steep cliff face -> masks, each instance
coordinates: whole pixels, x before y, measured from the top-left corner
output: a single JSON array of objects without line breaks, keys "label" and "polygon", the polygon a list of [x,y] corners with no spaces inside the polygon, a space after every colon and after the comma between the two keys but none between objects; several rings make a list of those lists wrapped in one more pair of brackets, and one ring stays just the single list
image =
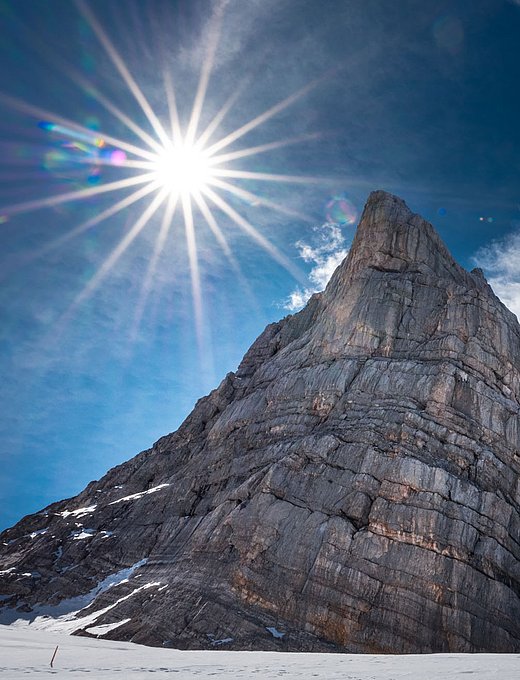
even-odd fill
[{"label": "steep cliff face", "polygon": [[267,327],[245,356],[236,373],[228,375],[217,389],[200,401],[180,429],[89,486],[75,498],[53,504],[0,535],[3,622],[26,618],[39,626],[157,645],[373,652],[520,651],[520,329],[515,316],[500,303],[478,270],[468,273],[455,263],[431,225],[410,211],[400,198],[376,191],[369,198],[351,250],[323,293],[314,296],[303,311]]}]

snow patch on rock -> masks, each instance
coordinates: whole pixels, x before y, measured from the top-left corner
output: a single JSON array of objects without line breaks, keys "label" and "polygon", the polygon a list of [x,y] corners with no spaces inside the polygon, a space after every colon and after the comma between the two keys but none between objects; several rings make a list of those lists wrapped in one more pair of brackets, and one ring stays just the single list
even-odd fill
[{"label": "snow patch on rock", "polygon": [[121,498],[111,502],[109,505],[117,504],[118,503],[123,502],[140,499],[142,497],[156,492],[160,490],[169,486],[169,484],[165,483],[149,489],[143,492],[135,493]]},{"label": "snow patch on rock", "polygon": [[71,516],[77,517],[78,518],[91,513],[95,511],[97,507],[97,503],[93,505],[87,506],[70,511],[66,510],[56,514],[64,518]]},{"label": "snow patch on rock", "polygon": [[103,635],[131,621],[131,618],[127,618],[117,622],[109,624],[103,624],[96,626],[90,627],[85,629],[87,633],[93,634],[98,636]]}]

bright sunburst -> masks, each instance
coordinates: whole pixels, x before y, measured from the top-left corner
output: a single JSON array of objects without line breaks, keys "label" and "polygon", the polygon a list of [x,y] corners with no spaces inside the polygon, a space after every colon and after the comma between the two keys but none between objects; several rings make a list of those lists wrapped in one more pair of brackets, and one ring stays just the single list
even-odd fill
[{"label": "bright sunburst", "polygon": [[186,194],[192,196],[206,190],[211,183],[213,177],[211,163],[211,156],[198,148],[195,144],[183,140],[178,144],[173,144],[162,149],[152,164],[152,171],[154,175],[152,182],[156,182],[174,196]]},{"label": "bright sunburst", "polygon": [[[80,73],[68,66],[60,65],[69,77],[141,140],[141,145],[88,128],[54,113],[0,93],[0,100],[9,106],[41,120],[40,127],[58,133],[77,145],[86,144],[99,151],[96,162],[136,173],[114,181],[5,207],[0,213],[7,216],[103,194],[130,191],[96,216],[73,228],[65,235],[47,244],[38,254],[46,253],[131,206],[147,198],[146,204],[126,233],[75,299],[69,313],[95,291],[135,239],[158,212],[162,211],[161,224],[136,308],[135,323],[139,325],[152,285],[156,267],[177,210],[183,217],[191,279],[195,325],[200,347],[202,343],[203,311],[194,210],[204,219],[238,276],[245,282],[238,263],[213,212],[222,213],[243,231],[300,281],[304,278],[294,264],[231,205],[224,197],[228,194],[247,202],[308,220],[306,215],[290,210],[238,185],[235,180],[253,179],[258,182],[310,183],[320,178],[263,173],[233,168],[233,161],[254,156],[317,136],[311,135],[280,140],[261,145],[235,149],[229,148],[247,134],[301,98],[322,80],[315,81],[263,112],[225,136],[213,141],[219,126],[238,98],[241,89],[236,90],[204,130],[198,129],[218,40],[218,31],[215,27],[202,68],[189,120],[185,129],[181,127],[171,75],[166,69],[164,75],[165,98],[169,112],[169,123],[160,120],[87,2],[75,0],[76,7],[88,23],[145,115],[150,127],[149,131],[143,129]],[[217,11],[215,26],[221,21]]]}]

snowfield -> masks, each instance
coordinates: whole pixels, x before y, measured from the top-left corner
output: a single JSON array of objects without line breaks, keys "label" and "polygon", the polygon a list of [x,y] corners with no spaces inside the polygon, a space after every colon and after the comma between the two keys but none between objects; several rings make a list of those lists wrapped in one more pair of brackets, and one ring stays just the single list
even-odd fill
[{"label": "snowfield", "polygon": [[[36,630],[0,626],[0,678],[7,680],[21,680],[29,677],[88,678],[95,680],[147,680],[153,678],[175,678],[179,680],[214,678],[269,680],[279,679],[360,680],[518,680],[520,676],[520,655],[498,655],[486,654],[474,655],[456,654],[393,656],[252,652],[204,651],[182,651],[152,648],[126,643],[75,637]],[[52,669],[49,664],[57,644],[59,647]]]}]

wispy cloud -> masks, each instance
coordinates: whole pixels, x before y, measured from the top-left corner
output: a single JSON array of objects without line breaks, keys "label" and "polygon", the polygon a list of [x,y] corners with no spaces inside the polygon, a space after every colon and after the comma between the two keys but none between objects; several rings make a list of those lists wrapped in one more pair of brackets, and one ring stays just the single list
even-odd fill
[{"label": "wispy cloud", "polygon": [[494,291],[506,306],[520,318],[520,229],[505,238],[479,250],[473,258],[477,264],[489,273],[489,282]]},{"label": "wispy cloud", "polygon": [[304,288],[299,287],[294,290],[284,302],[284,308],[292,312],[297,311],[302,308],[313,294],[324,289],[335,270],[347,254],[348,250],[345,246],[345,239],[339,226],[334,223],[326,223],[313,229],[315,234],[311,244],[300,240],[296,244],[301,257],[307,264],[312,262],[313,266],[309,274],[309,286]]}]

